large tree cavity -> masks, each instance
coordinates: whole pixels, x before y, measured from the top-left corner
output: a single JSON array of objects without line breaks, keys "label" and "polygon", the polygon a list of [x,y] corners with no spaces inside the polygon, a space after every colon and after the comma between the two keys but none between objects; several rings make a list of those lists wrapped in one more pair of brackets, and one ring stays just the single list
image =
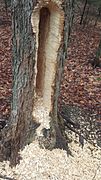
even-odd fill
[{"label": "large tree cavity", "polygon": [[36,34],[36,55],[35,76],[35,89],[34,106],[33,115],[34,119],[42,124],[42,128],[49,128],[49,123],[50,119],[49,115],[53,108],[54,91],[55,87],[56,71],[59,47],[60,47],[62,39],[63,27],[63,23],[64,19],[63,12],[54,4],[48,4],[48,5],[41,8],[36,8],[34,11],[32,15],[32,24],[33,30]]}]

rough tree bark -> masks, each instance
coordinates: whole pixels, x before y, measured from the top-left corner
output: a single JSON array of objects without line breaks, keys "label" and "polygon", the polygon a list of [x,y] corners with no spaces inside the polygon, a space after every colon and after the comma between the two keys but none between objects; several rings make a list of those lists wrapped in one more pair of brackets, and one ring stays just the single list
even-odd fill
[{"label": "rough tree bark", "polygon": [[[73,0],[25,0],[21,1],[17,0],[12,0],[12,16],[13,38],[13,88],[12,109],[11,118],[10,122],[8,126],[8,134],[6,130],[6,137],[9,137],[10,145],[10,151],[9,155],[13,163],[17,162],[17,153],[19,149],[24,147],[26,143],[30,143],[33,139],[37,137],[36,129],[37,129],[40,123],[35,116],[36,111],[35,110],[36,105],[38,102],[36,96],[39,94],[38,98],[43,98],[43,104],[44,108],[48,109],[48,117],[44,117],[49,120],[49,128],[42,126],[41,131],[42,135],[37,136],[41,146],[46,148],[51,149],[55,147],[66,148],[66,143],[64,138],[61,132],[60,122],[58,120],[57,114],[58,110],[57,105],[62,72],[65,60],[67,56],[67,49],[70,29],[71,27],[72,17],[71,19],[72,14]],[[52,67],[51,62],[49,65],[47,58],[51,54],[53,59],[53,68],[52,73],[49,69]],[[52,81],[49,74],[52,74]],[[44,61],[44,59],[46,59],[46,65]],[[54,46],[52,51],[51,46]],[[42,59],[41,65],[39,64]],[[42,86],[44,83],[44,89]],[[48,69],[48,70],[43,69],[45,68]],[[42,73],[40,76],[40,72]],[[44,76],[44,72],[46,73]],[[49,87],[47,90],[47,86]]]}]

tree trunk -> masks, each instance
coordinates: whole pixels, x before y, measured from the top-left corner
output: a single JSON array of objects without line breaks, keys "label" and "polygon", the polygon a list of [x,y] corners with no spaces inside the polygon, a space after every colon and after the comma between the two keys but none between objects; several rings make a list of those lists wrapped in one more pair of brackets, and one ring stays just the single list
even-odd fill
[{"label": "tree trunk", "polygon": [[84,16],[85,11],[87,4],[87,0],[85,0],[85,2],[83,10],[80,21],[80,26],[82,24]]},{"label": "tree trunk", "polygon": [[59,126],[60,123],[57,116],[58,109],[57,105],[62,72],[65,60],[67,56],[67,49],[70,29],[72,20],[71,16],[73,16],[72,9],[74,0],[58,0],[46,0],[40,1],[32,0],[14,1],[12,0],[12,14],[13,36],[13,92],[12,109],[10,125],[9,124],[10,133],[9,137],[11,144],[11,161],[14,163],[18,161],[17,152],[27,144],[31,142],[37,138],[41,146],[46,148],[51,149],[55,147],[66,148],[66,143],[64,137],[62,136],[61,129]]},{"label": "tree trunk", "polygon": [[95,57],[90,61],[92,65],[94,68],[99,67],[101,68],[101,38],[97,49],[95,55]]},{"label": "tree trunk", "polygon": [[101,38],[99,44],[97,51],[96,52],[96,56],[94,60],[94,66],[97,67],[101,67]]},{"label": "tree trunk", "polygon": [[95,21],[94,28],[96,26],[99,18],[100,18],[101,12],[101,5],[98,9],[98,13]]}]

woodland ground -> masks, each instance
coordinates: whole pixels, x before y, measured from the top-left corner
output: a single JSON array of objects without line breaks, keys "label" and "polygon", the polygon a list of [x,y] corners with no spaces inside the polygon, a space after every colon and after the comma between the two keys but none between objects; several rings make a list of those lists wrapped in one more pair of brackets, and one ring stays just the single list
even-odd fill
[{"label": "woodland ground", "polygon": [[62,99],[62,103],[74,105],[91,110],[94,110],[96,113],[101,115],[101,92],[100,94],[101,88],[101,68],[98,67],[94,68],[89,61],[93,59],[100,40],[101,34],[101,27],[98,23],[98,26],[94,27],[94,25],[90,24],[86,26],[84,29],[82,24],[82,26],[78,24],[75,23],[75,24],[72,31],[70,43],[68,50],[68,58],[65,63],[65,65],[63,79],[61,87],[61,95],[60,99]]},{"label": "woodland ground", "polygon": [[[66,179],[71,180],[101,180],[101,165],[100,161],[101,157],[101,151],[96,148],[92,153],[93,147],[88,144],[85,146],[83,150],[74,142],[70,145],[72,150],[73,156],[67,157],[66,152],[61,150],[57,149],[50,151],[44,149],[40,149],[36,142],[26,146],[22,154],[23,158],[20,164],[14,170],[10,169],[7,162],[0,163],[0,179],[5,179],[14,180],[14,178],[18,180],[38,179],[47,180],[45,179],[64,180]],[[101,115],[101,102],[100,104],[101,95],[100,91],[101,89],[101,69],[97,67],[93,68],[89,61],[93,56],[99,43],[99,41],[101,34],[101,27],[97,26],[95,27],[91,25],[84,28],[78,24],[73,28],[73,31],[71,37],[70,45],[68,49],[68,58],[65,63],[63,79],[61,87],[60,104],[71,104],[94,111],[97,114]],[[4,6],[0,3],[0,118],[8,120],[10,115],[10,106],[12,91],[12,64],[11,41],[12,36],[11,25],[11,18],[10,13],[6,14]],[[88,149],[85,147],[89,147]]]},{"label": "woodland ground", "polygon": [[10,114],[11,95],[12,89],[12,63],[11,41],[12,36],[11,25],[11,17],[10,12],[7,12],[7,14],[4,7],[0,2],[0,118],[8,119],[8,118]]}]

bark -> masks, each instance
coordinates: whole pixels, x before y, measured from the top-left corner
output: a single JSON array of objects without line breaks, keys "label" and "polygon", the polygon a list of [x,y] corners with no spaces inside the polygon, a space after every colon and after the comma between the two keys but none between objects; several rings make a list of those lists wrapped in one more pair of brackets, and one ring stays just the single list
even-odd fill
[{"label": "bark", "polygon": [[[13,20],[12,18],[13,26],[13,94],[12,107],[11,122],[12,128],[11,126],[12,131],[11,133],[12,137],[11,150],[12,148],[11,157],[12,163],[17,160],[17,153],[20,148],[24,147],[27,141],[28,137],[30,133],[30,128],[31,128],[35,126],[32,120],[33,119],[32,114],[33,109],[33,105],[34,85],[33,87],[34,79],[34,74],[35,54],[35,36],[32,31],[31,20],[31,16],[33,5],[33,4],[32,0],[28,1],[27,0],[21,1],[15,0],[17,1],[12,1],[12,12]],[[35,132],[34,127],[33,129],[34,133]],[[34,6],[36,3],[35,1]]]}]

